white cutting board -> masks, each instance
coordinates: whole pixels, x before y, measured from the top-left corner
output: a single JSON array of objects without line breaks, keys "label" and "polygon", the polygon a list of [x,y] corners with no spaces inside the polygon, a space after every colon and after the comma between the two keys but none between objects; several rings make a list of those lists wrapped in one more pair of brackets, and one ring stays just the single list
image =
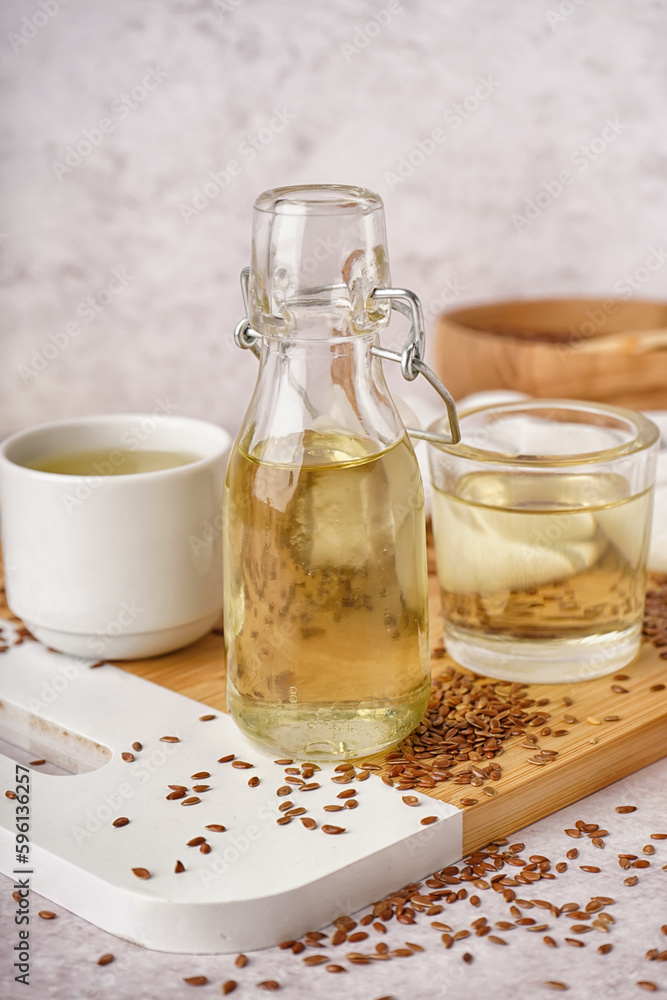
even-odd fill
[{"label": "white cutting board", "polygon": [[[404,805],[398,792],[375,777],[348,785],[332,783],[333,765],[322,765],[317,790],[277,797],[276,789],[285,783],[284,768],[242,736],[228,716],[112,666],[90,669],[90,662],[54,653],[28,640],[0,655],[0,870],[13,879],[29,869],[32,889],[115,935],[161,952],[220,953],[260,949],[326,925],[339,915],[355,911],[407,883],[459,860],[462,853],[462,811],[446,803],[420,795],[417,808]],[[3,793],[15,788],[16,761],[25,764],[40,757],[51,763],[30,768],[31,855],[28,867],[15,860],[16,804]],[[168,784],[194,785],[198,771],[210,771],[200,803],[183,808],[180,800],[167,801]],[[296,818],[288,825],[277,826],[278,806],[289,799],[317,821],[318,829],[309,832]],[[325,813],[321,806],[340,802],[336,794],[353,786],[358,791],[359,808]],[[216,760],[227,753],[254,764],[253,770],[235,769]],[[195,836],[205,836],[212,849],[209,855],[185,844]],[[121,759],[135,740],[144,746],[131,763]],[[320,828],[323,822],[347,828],[343,835],[325,835]],[[12,643],[15,628],[0,619],[0,632]],[[152,878],[140,881],[131,869],[148,868]],[[226,826],[226,833],[213,833],[204,828],[213,822]],[[111,822],[122,815],[131,823],[116,829]],[[420,826],[424,816],[438,816],[436,824]],[[178,737],[179,743],[160,742],[163,735]],[[260,786],[249,788],[248,778],[259,776]],[[184,873],[173,872],[177,859],[186,867]],[[215,714],[213,721],[199,721],[204,714]]]}]

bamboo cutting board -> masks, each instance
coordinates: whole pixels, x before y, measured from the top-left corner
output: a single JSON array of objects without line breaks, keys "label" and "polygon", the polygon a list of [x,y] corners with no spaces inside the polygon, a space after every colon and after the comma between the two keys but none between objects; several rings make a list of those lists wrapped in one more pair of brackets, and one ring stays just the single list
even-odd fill
[{"label": "bamboo cutting board", "polygon": [[[528,685],[526,697],[550,700],[544,710],[553,729],[568,729],[566,737],[540,737],[540,748],[558,750],[558,758],[546,767],[536,767],[526,762],[532,752],[521,746],[523,736],[506,740],[501,758],[502,779],[494,784],[495,798],[480,797],[475,806],[463,806],[460,800],[471,796],[471,787],[443,782],[427,794],[463,810],[463,851],[467,853],[538,820],[667,755],[667,661],[652,644],[644,643],[639,658],[622,672],[629,678],[621,683],[628,693],[613,693],[614,675],[570,684]],[[149,660],[117,662],[118,668],[219,710],[226,711],[224,643],[220,628],[187,648]],[[434,677],[453,663],[443,652],[440,601],[432,550],[429,568],[432,671]],[[0,616],[13,617],[4,603],[4,593],[0,593]],[[573,715],[579,722],[564,724],[563,714]],[[619,721],[604,722],[604,716],[619,715]],[[564,696],[573,700],[570,706],[563,705]],[[650,690],[664,683],[662,690]],[[597,718],[599,726],[588,721]],[[383,754],[373,758],[381,762]]]},{"label": "bamboo cutting board", "polygon": [[[526,763],[532,752],[522,747],[523,737],[509,738],[499,762],[504,776],[493,785],[497,796],[488,799],[482,795],[476,806],[461,806],[461,799],[472,796],[470,787],[452,784],[451,780],[434,788],[430,794],[463,810],[463,852],[475,851],[496,837],[505,836],[667,755],[667,659],[660,659],[660,650],[646,642],[638,659],[622,672],[630,678],[622,683],[628,694],[613,693],[614,675],[570,684],[549,684],[528,686],[527,697],[551,700],[543,710],[550,715],[549,726],[568,729],[567,737],[540,737],[540,748],[557,750],[560,756],[545,768]],[[219,709],[226,710],[224,648],[222,634],[211,634],[188,648],[152,660],[117,663],[123,669]],[[429,570],[432,671],[434,677],[454,662],[442,654],[440,600],[432,553]],[[576,724],[564,724],[562,714],[571,714],[579,720]],[[606,715],[620,715],[619,721],[603,722]],[[666,684],[659,692],[649,690],[656,684]],[[571,707],[563,704],[564,695],[573,700]],[[585,721],[590,718],[601,720],[599,725]]]}]

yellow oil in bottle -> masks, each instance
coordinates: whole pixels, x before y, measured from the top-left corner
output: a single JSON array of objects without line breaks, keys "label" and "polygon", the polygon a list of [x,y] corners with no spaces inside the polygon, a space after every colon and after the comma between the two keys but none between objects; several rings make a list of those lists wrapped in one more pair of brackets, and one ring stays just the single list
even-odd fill
[{"label": "yellow oil in bottle", "polygon": [[418,724],[427,704],[430,686],[423,488],[415,455],[406,435],[384,451],[365,438],[308,430],[297,444],[298,462],[270,463],[256,458],[266,450],[260,445],[249,455],[242,442],[235,447],[228,469],[225,490],[225,631],[228,671],[227,699],[234,720],[251,737],[283,755],[330,759],[359,755],[395,744]]}]

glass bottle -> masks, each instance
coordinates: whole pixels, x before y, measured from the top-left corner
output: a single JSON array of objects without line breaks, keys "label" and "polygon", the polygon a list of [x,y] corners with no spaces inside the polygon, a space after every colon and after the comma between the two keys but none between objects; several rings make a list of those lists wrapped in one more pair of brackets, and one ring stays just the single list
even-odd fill
[{"label": "glass bottle", "polygon": [[237,327],[237,344],[252,348],[261,363],[255,390],[235,443],[227,471],[224,506],[224,577],[228,707],[243,732],[282,756],[331,759],[364,755],[393,745],[418,725],[429,699],[430,677],[424,497],[418,464],[408,436],[386,385],[378,352],[378,336],[389,321],[392,299],[379,297],[390,283],[382,200],[369,190],[344,186],[305,186],[267,190],[254,204],[251,264],[246,286],[248,318]]}]

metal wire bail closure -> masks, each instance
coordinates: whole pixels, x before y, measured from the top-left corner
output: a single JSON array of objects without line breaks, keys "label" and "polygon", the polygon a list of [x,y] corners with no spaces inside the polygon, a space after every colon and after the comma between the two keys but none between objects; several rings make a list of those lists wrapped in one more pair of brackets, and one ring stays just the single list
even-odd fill
[{"label": "metal wire bail closure", "polygon": [[[432,370],[422,359],[425,343],[425,331],[421,303],[417,295],[410,290],[401,288],[378,288],[372,293],[371,298],[390,301],[391,309],[400,313],[410,321],[411,326],[408,338],[400,354],[378,346],[371,349],[372,354],[381,359],[400,363],[403,378],[411,382],[421,373],[443,400],[447,411],[450,432],[450,436],[414,428],[405,428],[411,437],[428,441],[434,444],[455,444],[461,441],[461,435],[455,402],[448,390]],[[241,271],[241,283],[246,315],[237,325],[234,332],[234,341],[239,348],[251,350],[256,357],[260,356],[259,342],[261,335],[251,327],[248,312],[249,267]]]}]

